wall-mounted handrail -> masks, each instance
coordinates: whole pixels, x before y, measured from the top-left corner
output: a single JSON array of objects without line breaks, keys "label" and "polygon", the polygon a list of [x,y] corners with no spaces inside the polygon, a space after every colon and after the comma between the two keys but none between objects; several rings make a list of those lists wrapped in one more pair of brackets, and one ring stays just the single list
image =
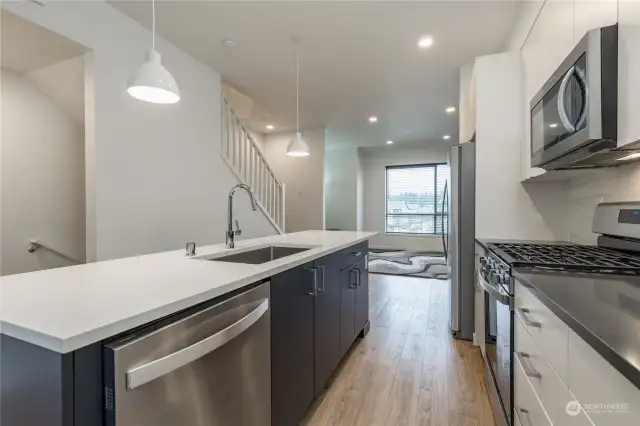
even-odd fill
[{"label": "wall-mounted handrail", "polygon": [[39,248],[43,248],[69,261],[77,264],[81,264],[82,262],[42,242],[38,240],[31,240],[29,243],[28,253],[35,253]]}]

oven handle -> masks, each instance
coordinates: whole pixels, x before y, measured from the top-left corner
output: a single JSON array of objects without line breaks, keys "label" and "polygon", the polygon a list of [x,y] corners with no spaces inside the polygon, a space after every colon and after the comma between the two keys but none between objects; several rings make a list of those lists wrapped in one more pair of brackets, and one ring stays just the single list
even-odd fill
[{"label": "oven handle", "polygon": [[492,297],[502,304],[506,305],[512,308],[513,304],[513,297],[512,297],[501,292],[496,288],[485,280],[479,272],[478,272],[477,276],[480,284],[483,289]]}]

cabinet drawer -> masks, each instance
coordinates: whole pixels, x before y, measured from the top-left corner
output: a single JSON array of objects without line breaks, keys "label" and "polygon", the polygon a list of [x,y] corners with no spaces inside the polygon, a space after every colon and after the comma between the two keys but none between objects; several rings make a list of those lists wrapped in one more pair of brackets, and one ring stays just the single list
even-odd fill
[{"label": "cabinet drawer", "polygon": [[523,426],[552,426],[543,407],[540,404],[535,394],[519,361],[514,358],[514,411]]},{"label": "cabinet drawer", "polygon": [[357,262],[364,258],[368,253],[368,241],[366,241],[347,248],[341,251],[342,254],[341,259],[341,269],[347,268]]},{"label": "cabinet drawer", "polygon": [[519,319],[558,375],[559,375],[563,382],[568,383],[568,344],[569,328],[524,286],[516,280],[515,291],[515,316]]},{"label": "cabinet drawer", "polygon": [[567,403],[577,400],[561,380],[526,330],[520,319],[515,319],[515,329],[514,358],[518,359],[529,380],[530,384],[541,403],[550,420],[556,425],[569,426],[592,426],[586,415],[581,411],[575,416],[568,415],[566,411]]},{"label": "cabinet drawer", "polygon": [[[587,343],[574,332],[570,330],[569,345],[569,387],[596,426],[637,426],[640,422],[640,391],[610,364]],[[622,404],[620,407],[615,404]]]}]

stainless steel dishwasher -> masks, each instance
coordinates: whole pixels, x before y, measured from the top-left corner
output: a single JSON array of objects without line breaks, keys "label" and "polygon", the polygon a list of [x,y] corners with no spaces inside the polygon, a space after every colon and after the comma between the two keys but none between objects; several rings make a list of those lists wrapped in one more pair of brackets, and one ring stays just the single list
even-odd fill
[{"label": "stainless steel dishwasher", "polygon": [[268,282],[217,303],[187,311],[143,328],[104,345],[105,418],[107,426],[269,426],[271,417],[270,366],[270,312],[269,308],[270,286]]}]

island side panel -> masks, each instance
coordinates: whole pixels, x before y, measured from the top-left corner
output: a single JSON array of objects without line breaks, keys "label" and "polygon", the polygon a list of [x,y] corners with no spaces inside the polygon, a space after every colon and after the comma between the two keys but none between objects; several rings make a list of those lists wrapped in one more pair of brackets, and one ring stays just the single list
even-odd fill
[{"label": "island side panel", "polygon": [[0,407],[0,423],[5,426],[45,425],[50,426],[74,426],[73,405],[73,354],[60,354],[16,339],[5,335],[0,335]]},{"label": "island side panel", "polygon": [[74,390],[74,426],[99,426],[103,425],[103,374],[102,351],[102,343],[96,343],[89,346],[76,350],[73,354]]}]

